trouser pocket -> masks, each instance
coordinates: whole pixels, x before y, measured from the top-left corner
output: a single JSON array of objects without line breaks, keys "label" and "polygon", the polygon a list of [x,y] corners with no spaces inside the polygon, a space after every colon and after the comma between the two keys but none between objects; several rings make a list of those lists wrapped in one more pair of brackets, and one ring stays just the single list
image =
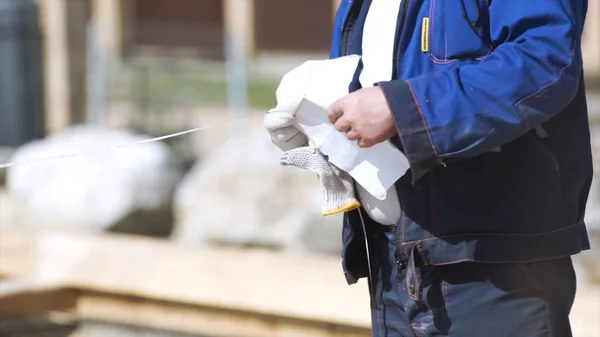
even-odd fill
[{"label": "trouser pocket", "polygon": [[450,321],[452,335],[467,337],[485,336],[490,337],[502,336],[529,337],[567,337],[572,335],[569,320],[569,314],[575,290],[574,274],[570,258],[527,263],[493,264],[469,263],[461,265],[451,266],[443,271],[442,290],[446,311]]}]

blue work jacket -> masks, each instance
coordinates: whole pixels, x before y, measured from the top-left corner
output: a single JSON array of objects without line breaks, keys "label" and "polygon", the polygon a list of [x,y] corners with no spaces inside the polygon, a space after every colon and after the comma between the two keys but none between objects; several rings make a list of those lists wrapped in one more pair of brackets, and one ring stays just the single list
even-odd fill
[{"label": "blue work jacket", "polygon": [[[396,122],[398,136],[391,140],[408,157],[411,168],[396,184],[402,210],[401,218],[395,228],[397,240],[397,264],[405,263],[411,251],[416,250],[425,264],[441,265],[466,261],[493,262],[526,262],[570,256],[590,247],[583,217],[593,174],[587,109],[582,64],[581,39],[587,8],[587,0],[402,0],[396,35],[393,79],[375,84],[382,88]],[[361,53],[362,31],[371,0],[342,0],[335,19],[330,58]],[[353,283],[368,274],[363,231],[358,210],[345,213],[343,231],[343,266],[348,282]],[[359,89],[360,66],[350,87],[351,92]]]}]

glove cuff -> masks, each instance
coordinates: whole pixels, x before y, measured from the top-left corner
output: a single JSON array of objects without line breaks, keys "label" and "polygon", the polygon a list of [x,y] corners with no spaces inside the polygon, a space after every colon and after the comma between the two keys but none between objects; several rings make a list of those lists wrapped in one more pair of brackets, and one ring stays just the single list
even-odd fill
[{"label": "glove cuff", "polygon": [[324,202],[322,208],[322,215],[327,216],[349,211],[356,209],[361,206],[355,196],[354,187],[352,179],[346,172],[330,170],[332,171],[324,172],[321,176],[321,187],[322,199]]}]

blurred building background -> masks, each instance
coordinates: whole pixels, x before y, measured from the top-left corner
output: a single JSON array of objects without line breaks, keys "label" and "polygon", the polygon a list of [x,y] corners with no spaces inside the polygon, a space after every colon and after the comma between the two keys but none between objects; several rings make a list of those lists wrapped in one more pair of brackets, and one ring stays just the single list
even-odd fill
[{"label": "blurred building background", "polygon": [[[312,174],[278,167],[279,152],[271,145],[261,125],[261,112],[275,105],[274,92],[283,74],[306,60],[327,58],[336,0],[0,0],[0,162],[36,160],[43,157],[103,149],[202,126],[215,125],[199,132],[159,142],[52,161],[37,162],[0,171],[0,335],[17,336],[17,331],[30,329],[49,330],[45,322],[25,320],[19,314],[4,325],[2,303],[23,288],[30,292],[30,279],[66,278],[78,285],[78,295],[93,288],[105,299],[77,309],[91,314],[91,320],[110,321],[108,325],[95,322],[85,334],[58,324],[56,336],[96,336],[155,336],[141,327],[131,328],[137,319],[159,336],[180,336],[182,332],[205,331],[193,324],[168,317],[176,311],[169,307],[153,320],[149,310],[127,305],[136,314],[105,314],[108,298],[125,307],[124,300],[110,297],[122,290],[129,297],[141,281],[147,289],[144,301],[160,307],[166,298],[183,307],[181,296],[189,296],[193,305],[207,306],[213,290],[188,284],[210,278],[209,260],[200,272],[183,263],[186,249],[227,246],[266,249],[291,259],[309,256],[332,264],[310,266],[329,276],[330,283],[346,289],[338,262],[340,243],[340,218],[321,218],[318,185]],[[600,294],[599,242],[600,229],[600,0],[590,0],[583,44],[596,172],[587,218],[594,249],[576,260],[583,296],[593,299]],[[317,308],[334,310],[353,298],[363,299],[352,290],[323,290],[306,280],[296,286],[312,289],[309,295],[294,298],[293,304],[307,307],[304,318],[308,320]],[[576,337],[598,336],[600,329],[589,318],[596,320],[600,305],[589,307],[584,300],[577,301],[574,319]],[[108,251],[135,246],[118,257],[89,251],[93,247],[104,248],[87,236],[103,237],[107,232],[125,240],[152,237],[172,248],[148,246],[137,241],[101,241]],[[368,311],[337,315],[329,321],[351,330],[368,324]],[[141,280],[132,276],[149,274],[148,260],[159,259],[163,255],[172,257],[160,272],[175,275],[172,280],[156,285],[157,270],[152,269],[152,278]],[[233,261],[251,264],[261,259],[240,252]],[[365,322],[344,326],[342,317],[364,317]],[[261,310],[286,311],[267,299]],[[272,336],[330,335],[326,334],[288,334],[267,329]],[[2,281],[27,278],[15,288]],[[291,280],[276,279],[268,286],[277,288]],[[28,297],[27,303],[50,301],[47,297]],[[34,309],[25,304],[19,313]],[[243,336],[243,329],[228,335]],[[290,317],[303,311],[295,307]],[[252,290],[260,285],[242,284]],[[317,306],[306,304],[321,300]],[[54,271],[65,270],[59,277]],[[247,304],[243,296],[236,299]]]},{"label": "blurred building background", "polygon": [[[266,107],[273,103],[272,89],[282,73],[308,55],[322,57],[326,55],[330,34],[330,28],[336,3],[328,0],[286,1],[262,0],[251,1],[239,0],[177,0],[165,2],[150,0],[88,0],[60,1],[36,1],[41,33],[44,39],[45,93],[47,98],[45,130],[57,131],[68,125],[107,117],[111,104],[118,100],[134,99],[144,109],[160,105],[176,106],[191,103],[222,105],[227,103],[226,83],[228,67],[246,65],[250,73],[245,86],[235,86],[250,91],[250,96],[235,103]],[[244,96],[244,93],[230,92],[230,96]],[[280,62],[292,58],[292,63]],[[261,75],[272,75],[265,80]]]}]

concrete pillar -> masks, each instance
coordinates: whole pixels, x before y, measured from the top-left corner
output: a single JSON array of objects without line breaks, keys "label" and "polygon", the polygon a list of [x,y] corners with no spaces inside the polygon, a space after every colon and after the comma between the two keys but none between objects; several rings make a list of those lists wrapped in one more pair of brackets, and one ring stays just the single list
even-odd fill
[{"label": "concrete pillar", "polygon": [[45,113],[46,132],[51,133],[73,124],[82,123],[85,118],[86,43],[86,26],[88,15],[88,1],[54,0],[50,1],[44,0],[37,0],[40,7],[40,21],[44,38],[45,100],[47,105]]},{"label": "concrete pillar", "polygon": [[224,32],[239,41],[243,42],[246,55],[254,55],[255,51],[255,38],[254,15],[254,0],[223,0],[224,20]]},{"label": "concrete pillar", "polygon": [[100,35],[100,48],[105,58],[110,62],[119,61],[123,55],[124,49],[128,42],[128,24],[126,21],[130,15],[135,2],[130,0],[91,0],[92,20],[98,24]]}]

